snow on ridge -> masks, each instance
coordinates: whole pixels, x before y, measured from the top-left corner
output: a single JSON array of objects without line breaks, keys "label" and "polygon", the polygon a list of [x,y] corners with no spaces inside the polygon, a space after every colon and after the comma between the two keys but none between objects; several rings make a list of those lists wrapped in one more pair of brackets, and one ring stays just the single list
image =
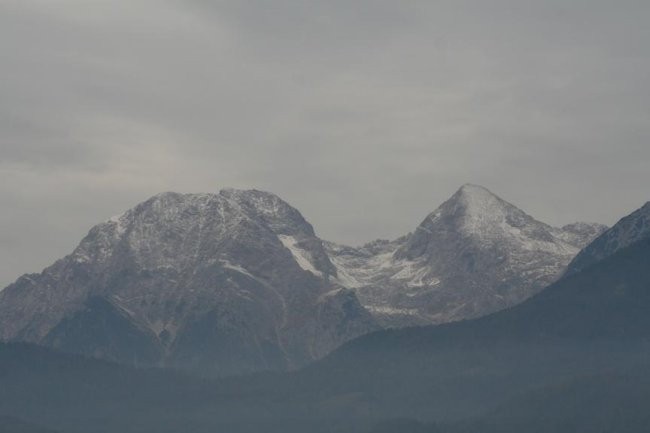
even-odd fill
[{"label": "snow on ridge", "polygon": [[277,235],[279,239],[282,243],[291,253],[294,259],[300,267],[304,270],[312,273],[317,276],[323,276],[322,272],[321,272],[315,268],[311,261],[311,258],[308,252],[302,249],[297,246],[298,242],[295,237],[287,235]]},{"label": "snow on ridge", "polygon": [[223,268],[230,269],[247,276],[253,279],[258,280],[258,278],[251,274],[248,270],[241,266],[233,264],[227,260],[223,259],[219,260]]},{"label": "snow on ridge", "polygon": [[415,309],[405,308],[399,308],[387,306],[381,306],[372,305],[365,307],[373,313],[377,314],[390,315],[396,315],[417,316],[419,312]]},{"label": "snow on ridge", "polygon": [[112,217],[107,220],[107,223],[112,224],[115,226],[115,234],[118,236],[122,236],[126,231],[126,227],[124,219],[126,212]]},{"label": "snow on ridge", "polygon": [[334,289],[333,289],[319,296],[318,301],[321,302],[326,299],[330,297],[338,295],[340,293],[346,289],[339,287]]},{"label": "snow on ridge", "polygon": [[[393,270],[393,256],[395,248],[382,252],[365,256],[347,256],[344,251],[339,249],[338,254],[335,250],[336,246],[332,243],[328,244],[329,252],[328,251],[329,258],[337,271],[337,278],[340,283],[346,287],[351,288],[358,288],[369,285],[378,277]],[[354,251],[360,251],[357,249],[351,249]]]}]

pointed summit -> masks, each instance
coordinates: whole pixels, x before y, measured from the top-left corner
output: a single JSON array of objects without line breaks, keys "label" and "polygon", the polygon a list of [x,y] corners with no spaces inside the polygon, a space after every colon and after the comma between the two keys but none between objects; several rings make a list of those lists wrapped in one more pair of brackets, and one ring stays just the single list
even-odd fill
[{"label": "pointed summit", "polygon": [[[450,198],[424,219],[399,255],[413,259],[425,254],[425,250],[438,250],[442,240],[438,237],[445,237],[444,243],[449,242],[451,236],[455,239],[470,239],[486,247],[492,244],[501,245],[508,242],[520,245],[529,245],[533,242],[541,242],[532,248],[560,250],[573,249],[554,236],[554,228],[535,219],[520,209],[483,187],[471,184],[465,184]],[[578,251],[557,251],[561,253],[574,254]]]},{"label": "pointed summit", "polygon": [[466,183],[460,187],[456,193],[457,194],[475,196],[483,196],[487,197],[489,196],[496,197],[496,195],[487,188],[483,186],[475,184],[470,183]]},{"label": "pointed summit", "polygon": [[390,326],[439,323],[476,317],[511,306],[529,297],[557,279],[564,271],[566,266],[579,250],[575,240],[590,239],[590,234],[599,232],[576,227],[570,233],[539,221],[484,187],[473,184],[465,184],[433,212],[426,217],[413,233],[391,242],[354,249],[325,245],[342,283],[355,289],[362,303],[384,323]]},{"label": "pointed summit", "polygon": [[421,281],[432,281],[431,287],[421,288],[417,295],[411,295],[408,300],[409,307],[418,298],[426,299],[427,307],[418,307],[434,321],[444,321],[471,318],[513,305],[534,294],[553,281],[560,275],[579,249],[561,238],[562,231],[539,221],[482,186],[465,184],[449,199],[428,216],[401,247],[394,253],[394,259],[399,262],[410,262],[417,271],[411,271]]},{"label": "pointed summit", "polygon": [[434,214],[440,211],[450,214],[462,215],[471,214],[503,214],[503,207],[513,206],[506,202],[486,188],[484,187],[472,184],[465,184],[433,213]]},{"label": "pointed summit", "polygon": [[504,200],[484,187],[471,184],[465,184],[448,200],[429,216],[429,218],[446,217],[453,219],[460,229],[480,233],[486,230],[491,231],[491,226],[500,225],[522,224],[523,220],[534,221],[534,219],[526,214],[515,206]]},{"label": "pointed summit", "polygon": [[449,200],[461,202],[468,206],[476,206],[480,207],[488,203],[503,202],[503,200],[486,188],[478,185],[468,183],[460,187],[457,191]]}]

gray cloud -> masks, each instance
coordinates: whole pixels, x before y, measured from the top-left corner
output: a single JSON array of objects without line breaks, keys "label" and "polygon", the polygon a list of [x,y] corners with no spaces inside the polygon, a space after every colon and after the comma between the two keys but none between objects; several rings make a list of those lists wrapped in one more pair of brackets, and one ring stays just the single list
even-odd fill
[{"label": "gray cloud", "polygon": [[162,190],[215,191],[225,186],[272,190],[300,209],[324,238],[356,244],[377,237],[395,237],[409,230],[465,181],[483,184],[542,220],[558,225],[580,219],[610,223],[650,199],[649,92],[650,52],[649,3],[642,1],[413,1],[276,1],[142,0],[119,2],[104,0],[8,0],[0,3],[0,201],[0,287],[26,271],[37,271],[71,249],[89,227]]}]

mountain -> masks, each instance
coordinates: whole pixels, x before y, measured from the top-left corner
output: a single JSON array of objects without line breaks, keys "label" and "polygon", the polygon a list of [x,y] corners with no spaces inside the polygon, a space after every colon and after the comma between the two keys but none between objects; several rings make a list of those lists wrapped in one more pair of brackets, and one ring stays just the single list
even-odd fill
[{"label": "mountain", "polygon": [[650,238],[650,201],[641,208],[622,219],[613,227],[602,234],[575,257],[568,267],[567,274],[572,274],[588,267],[630,245],[641,240]]},{"label": "mountain", "polygon": [[173,431],[253,433],[346,432],[351,433],[416,431],[453,433],[488,432],[608,432],[645,433],[650,427],[647,411],[650,380],[650,238],[635,242],[581,271],[563,278],[518,306],[481,318],[434,326],[377,331],[348,342],[323,359],[298,370],[286,373],[268,373],[206,381],[161,370],[135,369],[24,344],[0,344],[0,412],[72,433],[90,431],[104,432]]},{"label": "mountain", "polygon": [[205,374],[232,374],[258,370],[294,368],[321,357],[343,342],[377,328],[373,319],[359,303],[354,293],[336,282],[336,272],[313,228],[296,210],[273,194],[257,191],[223,190],[217,194],[160,194],[124,213],[92,228],[74,251],[39,274],[25,275],[0,293],[0,339],[35,342],[70,352],[85,354],[134,365],[162,365]]},{"label": "mountain", "polygon": [[481,316],[521,302],[558,278],[581,247],[604,229],[601,225],[578,223],[559,229],[541,223],[482,187],[467,184],[422,222],[414,232],[393,241],[375,241],[357,249],[319,240],[312,227],[297,210],[271,193],[225,189],[216,194],[160,194],[93,228],[72,253],[38,274],[25,275],[0,293],[0,340],[34,342],[67,351],[139,366],[166,366],[208,375],[237,374],[255,371],[292,369],[322,357],[342,343],[381,327],[442,323]]},{"label": "mountain", "polygon": [[604,230],[604,225],[577,223],[558,229],[538,221],[483,187],[467,184],[460,188],[453,196],[425,218],[413,233],[393,241],[376,241],[360,248],[352,248],[326,242],[325,247],[337,271],[340,283],[354,289],[361,302],[385,325],[396,326],[442,323],[481,316],[516,304],[538,292],[558,278],[578,251]]},{"label": "mountain", "polygon": [[[322,361],[306,368],[302,373],[311,379],[302,379],[304,386],[327,387],[328,391],[315,400],[321,401],[335,400],[354,392],[357,397],[347,410],[374,414],[378,417],[405,418],[446,422],[480,415],[497,409],[500,402],[515,398],[526,391],[586,375],[627,374],[642,366],[650,371],[650,261],[650,239],[645,238],[617,251],[608,257],[572,275],[566,276],[517,306],[477,319],[435,326],[381,331],[364,336],[346,344]],[[612,228],[615,233],[622,227]]]}]

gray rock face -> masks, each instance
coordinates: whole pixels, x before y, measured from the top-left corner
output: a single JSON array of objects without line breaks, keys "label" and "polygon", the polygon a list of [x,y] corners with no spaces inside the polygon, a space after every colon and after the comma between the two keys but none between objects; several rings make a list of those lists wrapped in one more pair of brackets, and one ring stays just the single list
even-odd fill
[{"label": "gray rock face", "polygon": [[440,323],[481,316],[516,304],[536,293],[559,277],[579,250],[602,230],[602,226],[581,223],[558,229],[540,222],[480,186],[465,185],[453,196],[425,219],[412,234],[391,242],[379,241],[360,248],[352,248],[325,244],[331,259],[338,271],[338,281],[355,289],[360,300],[384,325],[395,326]]},{"label": "gray rock face", "polygon": [[584,248],[609,228],[603,224],[593,223],[578,222],[576,223],[570,224],[563,226],[558,234],[561,239],[570,244],[579,247],[580,249]]},{"label": "gray rock face", "polygon": [[[379,240],[357,248],[321,241],[298,211],[274,195],[258,191],[223,190],[217,194],[160,194],[119,216],[94,227],[74,251],[39,274],[25,275],[0,293],[0,340],[21,340],[135,365],[168,366],[208,375],[217,375],[294,368],[321,357],[342,343],[383,326],[399,326],[440,323],[480,316],[521,302],[558,278],[576,253],[603,230],[601,225],[578,223],[560,229],[543,224],[480,186],[466,185],[422,222],[413,233],[392,241]],[[645,224],[633,223],[617,237],[624,240],[630,231],[648,229]]]},{"label": "gray rock face", "polygon": [[573,259],[568,268],[567,273],[569,275],[576,273],[603,259],[612,255],[618,251],[644,239],[650,238],[650,201],[644,205],[644,206],[622,219],[610,229],[603,233],[583,250]]},{"label": "gray rock face", "polygon": [[218,194],[160,194],[121,215],[94,227],[71,254],[38,274],[24,276],[0,293],[0,339],[36,342],[71,351],[138,365],[165,365],[210,375],[297,367],[322,356],[345,341],[377,328],[375,321],[359,303],[354,294],[336,281],[336,270],[312,228],[297,211],[274,195],[258,191],[223,190]]}]

